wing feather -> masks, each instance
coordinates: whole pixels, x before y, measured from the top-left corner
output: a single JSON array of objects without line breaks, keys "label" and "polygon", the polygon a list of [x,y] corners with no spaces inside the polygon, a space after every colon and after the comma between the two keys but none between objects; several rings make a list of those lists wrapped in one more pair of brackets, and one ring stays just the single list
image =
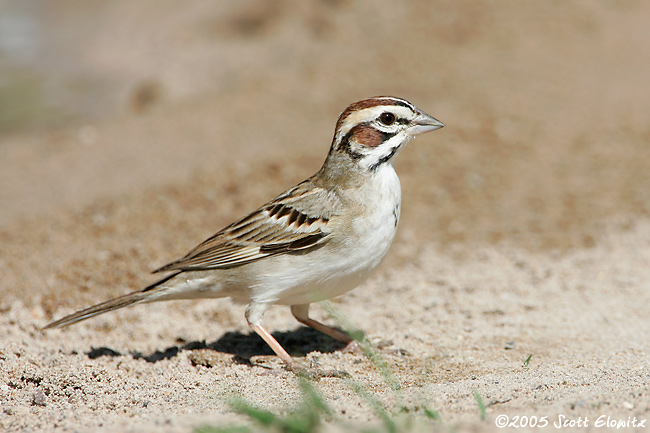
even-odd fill
[{"label": "wing feather", "polygon": [[153,272],[178,270],[182,271],[216,269],[224,269],[242,265],[273,255],[304,251],[317,247],[328,240],[330,221],[338,215],[341,205],[339,198],[331,192],[315,186],[311,180],[307,180],[276,198],[240,220],[226,227],[197,246],[182,258],[158,269]]}]

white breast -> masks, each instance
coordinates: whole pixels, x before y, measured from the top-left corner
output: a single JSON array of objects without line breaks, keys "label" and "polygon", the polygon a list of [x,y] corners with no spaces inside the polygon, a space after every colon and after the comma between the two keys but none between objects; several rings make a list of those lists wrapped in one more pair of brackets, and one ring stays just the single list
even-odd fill
[{"label": "white breast", "polygon": [[359,244],[355,249],[357,254],[354,256],[360,267],[376,268],[387,254],[396,233],[400,214],[401,192],[399,179],[391,164],[385,164],[378,168],[371,182],[365,186],[365,202],[368,206],[365,217],[355,220],[353,226]]}]

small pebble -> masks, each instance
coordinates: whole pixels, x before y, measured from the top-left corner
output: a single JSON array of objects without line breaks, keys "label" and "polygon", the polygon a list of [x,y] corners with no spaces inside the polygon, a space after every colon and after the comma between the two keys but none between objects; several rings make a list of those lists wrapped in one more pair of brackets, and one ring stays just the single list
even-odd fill
[{"label": "small pebble", "polygon": [[32,404],[35,405],[42,406],[46,406],[46,396],[44,392],[40,389],[39,389],[34,392],[32,400]]}]

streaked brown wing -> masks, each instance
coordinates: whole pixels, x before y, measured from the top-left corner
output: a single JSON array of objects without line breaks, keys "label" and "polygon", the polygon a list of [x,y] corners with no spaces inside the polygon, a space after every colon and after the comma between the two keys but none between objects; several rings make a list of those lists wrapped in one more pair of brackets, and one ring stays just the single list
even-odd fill
[{"label": "streaked brown wing", "polygon": [[186,256],[153,272],[177,270],[187,271],[192,270],[223,269],[242,265],[272,255],[293,252],[310,249],[327,241],[328,234],[327,225],[340,205],[337,198],[323,189],[315,187],[309,180],[288,191],[244,218],[230,225],[206,240],[191,251]]}]

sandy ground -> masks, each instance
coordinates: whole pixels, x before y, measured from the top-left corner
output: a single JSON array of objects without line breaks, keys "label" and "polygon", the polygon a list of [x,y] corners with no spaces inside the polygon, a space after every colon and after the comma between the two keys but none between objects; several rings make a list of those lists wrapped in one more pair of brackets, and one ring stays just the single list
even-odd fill
[{"label": "sandy ground", "polygon": [[[496,431],[506,415],[513,431],[525,419],[548,420],[544,431],[558,430],[558,420],[574,421],[577,432],[616,429],[598,422],[650,419],[650,127],[648,4],[637,0],[616,3],[426,2],[267,2],[194,3],[179,10],[176,3],[114,1],[98,7],[67,0],[55,8],[44,5],[23,10],[3,3],[4,12],[34,19],[42,39],[33,48],[39,66],[34,73],[44,99],[25,109],[17,80],[28,63],[3,64],[0,174],[0,431],[189,431],[197,425],[242,422],[226,403],[234,391],[263,408],[285,413],[301,399],[294,375],[274,372],[281,364],[246,326],[242,306],[223,300],[147,305],[112,313],[63,330],[39,331],[44,324],[74,310],[142,286],[154,279],[147,272],[181,255],[227,223],[316,171],[325,155],[338,113],[351,101],[377,94],[403,96],[448,125],[445,129],[419,138],[400,154],[397,166],[405,192],[400,232],[383,267],[373,279],[333,304],[380,347],[401,388],[395,395],[364,355],[340,352],[338,343],[296,324],[285,307],[275,307],[265,316],[267,325],[292,354],[321,368],[345,370],[389,407],[406,406],[418,418],[424,405],[437,410],[445,422],[421,429]],[[343,378],[325,378],[314,384],[340,419],[358,426],[379,423],[371,409]],[[481,421],[474,390],[486,403],[487,420]],[[326,309],[315,307],[316,317],[334,323]],[[647,427],[624,426],[617,431],[648,431]],[[0,54],[9,46],[0,31]]]}]

